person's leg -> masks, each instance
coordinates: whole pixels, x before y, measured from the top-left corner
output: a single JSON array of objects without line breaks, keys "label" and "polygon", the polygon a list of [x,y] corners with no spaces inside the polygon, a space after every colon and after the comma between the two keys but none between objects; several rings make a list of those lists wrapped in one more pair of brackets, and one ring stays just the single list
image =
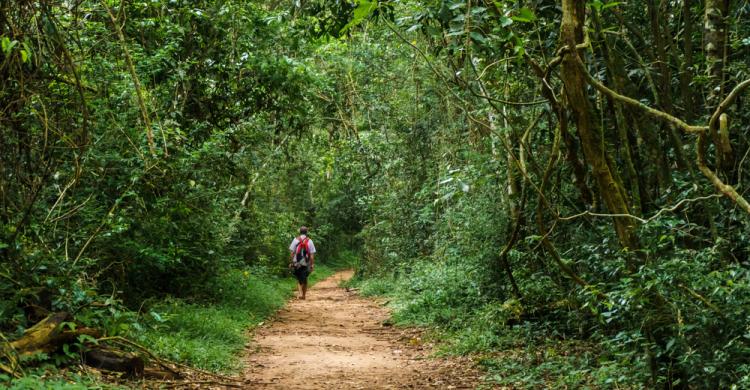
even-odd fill
[{"label": "person's leg", "polygon": [[306,283],[306,279],[303,270],[303,268],[298,268],[294,270],[294,274],[297,280],[298,280],[297,293],[298,291],[297,297],[300,298],[304,297],[304,291],[303,287]]},{"label": "person's leg", "polygon": [[302,277],[300,281],[301,285],[302,292],[301,299],[305,300],[306,296],[307,287],[309,272],[309,268],[307,267],[302,267],[301,277],[302,275]]}]

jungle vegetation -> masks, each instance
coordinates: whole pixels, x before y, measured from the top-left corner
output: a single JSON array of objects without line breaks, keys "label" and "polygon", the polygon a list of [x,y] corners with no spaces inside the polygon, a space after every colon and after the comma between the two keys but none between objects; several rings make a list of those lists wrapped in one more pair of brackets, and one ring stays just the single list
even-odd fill
[{"label": "jungle vegetation", "polygon": [[[300,224],[309,225],[323,262],[356,257],[356,282],[365,293],[390,295],[396,321],[433,327],[449,353],[479,354],[494,383],[523,387],[662,388],[750,388],[750,157],[750,3],[746,0],[560,0],[303,0],[272,2],[231,0],[19,0],[0,4],[0,333],[9,342],[52,313],[68,313],[71,322],[100,330],[99,337],[129,336],[172,358],[218,370],[230,368],[181,353],[157,335],[171,304],[187,312],[201,308],[250,305],[260,318],[282,302],[288,242]],[[20,355],[3,344],[0,380],[9,381],[36,368],[67,364],[81,357],[70,349]],[[277,286],[240,300],[243,284]]]}]

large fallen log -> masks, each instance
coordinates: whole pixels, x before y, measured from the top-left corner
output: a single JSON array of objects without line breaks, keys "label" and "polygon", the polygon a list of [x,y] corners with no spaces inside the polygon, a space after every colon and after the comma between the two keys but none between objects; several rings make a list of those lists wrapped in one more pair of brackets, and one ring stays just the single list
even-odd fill
[{"label": "large fallen log", "polygon": [[60,346],[54,341],[63,333],[62,324],[70,318],[69,314],[65,312],[61,312],[52,314],[25,331],[21,338],[10,343],[9,346],[20,355],[31,354],[38,352],[51,352]]},{"label": "large fallen log", "polygon": [[[52,353],[60,349],[63,345],[76,342],[79,336],[87,335],[95,339],[102,336],[97,329],[73,326],[69,327],[64,326],[66,322],[71,320],[71,316],[65,312],[52,314],[25,331],[20,338],[7,344],[3,349],[10,355],[25,356],[37,353]],[[122,372],[131,377],[142,377],[144,370],[144,360],[137,355],[110,349],[105,347],[95,347],[92,349],[84,348],[84,363],[93,367],[114,371]]]},{"label": "large fallen log", "polygon": [[100,337],[100,332],[95,329],[85,327],[73,329],[63,327],[63,324],[71,319],[70,315],[65,312],[61,312],[51,314],[41,321],[25,331],[23,335],[18,339],[9,343],[8,346],[20,356],[35,354],[39,352],[50,353],[55,351],[60,348],[63,344],[74,342],[81,335],[86,335],[96,338]]},{"label": "large fallen log", "polygon": [[[67,312],[60,312],[51,314],[24,332],[22,336],[17,340],[0,344],[0,370],[18,376],[18,357],[28,356],[37,353],[45,353],[50,354],[59,350],[66,344],[70,345],[79,341],[79,336],[84,335],[91,336],[93,343],[84,342],[76,344],[83,359],[84,364],[99,369],[124,373],[125,377],[136,378],[151,377],[163,380],[173,380],[183,378],[183,374],[171,365],[179,366],[179,364],[164,361],[145,348],[127,339],[120,337],[102,337],[99,330],[72,325],[67,327],[65,323],[73,320]],[[145,368],[144,358],[135,353],[122,351],[107,345],[109,342],[127,348],[141,351],[162,368]],[[2,364],[3,356],[9,361],[9,366]]]}]

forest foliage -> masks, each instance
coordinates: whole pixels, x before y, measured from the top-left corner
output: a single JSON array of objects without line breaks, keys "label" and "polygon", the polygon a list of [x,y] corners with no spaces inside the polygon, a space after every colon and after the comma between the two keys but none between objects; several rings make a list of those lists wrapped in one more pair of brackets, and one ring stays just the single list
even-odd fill
[{"label": "forest foliage", "polygon": [[496,382],[521,386],[725,388],[750,386],[750,206],[746,199],[750,122],[748,111],[750,80],[750,4],[741,0],[547,1],[349,1],[317,0],[269,3],[232,0],[83,1],[6,1],[0,8],[0,83],[0,331],[10,340],[50,312],[67,311],[83,324],[105,328],[111,334],[131,332],[166,297],[220,303],[213,281],[242,269],[266,279],[284,274],[287,245],[297,225],[308,224],[325,260],[348,250],[359,251],[358,278],[365,292],[392,295],[397,320],[436,327],[450,336],[453,353],[481,353]]}]

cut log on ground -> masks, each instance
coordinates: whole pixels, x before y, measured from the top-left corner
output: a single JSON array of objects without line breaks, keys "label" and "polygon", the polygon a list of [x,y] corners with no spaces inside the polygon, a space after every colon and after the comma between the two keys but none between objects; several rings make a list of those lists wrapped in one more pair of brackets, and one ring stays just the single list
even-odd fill
[{"label": "cut log on ground", "polygon": [[89,366],[105,370],[121,372],[125,373],[126,377],[135,378],[141,378],[144,374],[144,362],[142,358],[134,354],[130,353],[107,349],[99,348],[95,348],[89,350],[84,353],[84,363]]}]

